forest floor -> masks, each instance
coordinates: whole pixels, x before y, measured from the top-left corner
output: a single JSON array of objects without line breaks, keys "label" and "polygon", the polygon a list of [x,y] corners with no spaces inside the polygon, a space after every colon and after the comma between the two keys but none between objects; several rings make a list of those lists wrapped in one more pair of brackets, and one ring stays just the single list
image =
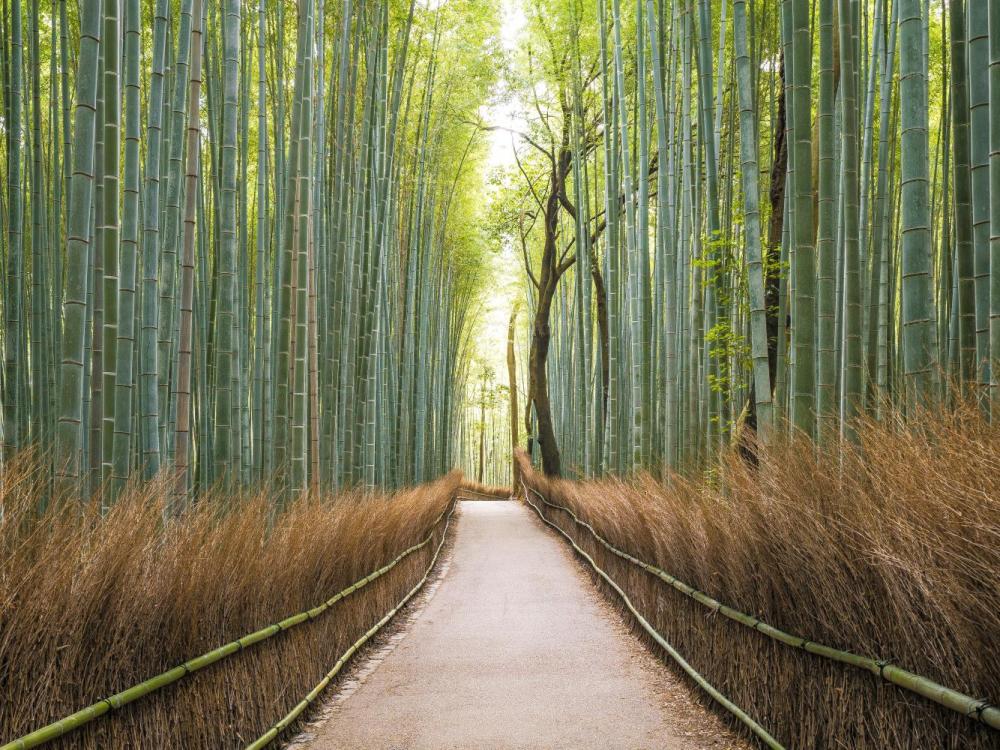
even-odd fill
[{"label": "forest floor", "polygon": [[691,688],[642,645],[619,614],[601,596],[569,550],[519,502],[462,502],[452,547],[435,580],[396,631],[360,661],[309,725],[288,746],[300,750],[337,750],[363,747],[371,750],[580,748],[740,750],[749,746],[692,697]]}]

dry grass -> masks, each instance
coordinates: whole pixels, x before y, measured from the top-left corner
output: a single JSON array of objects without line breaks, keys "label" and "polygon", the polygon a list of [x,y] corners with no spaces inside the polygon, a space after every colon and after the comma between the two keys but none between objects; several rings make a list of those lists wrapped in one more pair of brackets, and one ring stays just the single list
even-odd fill
[{"label": "dry grass", "polygon": [[[163,525],[163,485],[132,488],[104,519],[95,508],[68,505],[35,521],[33,509],[45,476],[26,455],[4,469],[0,484],[0,742],[12,739],[215,647],[322,602],[424,538],[460,484],[458,472],[430,484],[392,495],[348,493],[335,497],[300,498],[272,524],[268,498],[208,499],[177,520]],[[353,641],[393,606],[425,571],[442,529],[438,527],[433,541],[385,575],[318,618],[228,658],[68,735],[55,745],[84,748],[165,747],[202,748],[241,747],[257,737],[303,697]]]},{"label": "dry grass", "polygon": [[[521,461],[526,481],[555,502],[569,506],[608,540],[734,607],[807,639],[887,660],[973,696],[1000,700],[1000,426],[989,426],[970,408],[945,415],[925,416],[917,428],[869,423],[860,426],[860,445],[845,446],[841,462],[832,453],[815,456],[813,446],[794,440],[764,452],[759,472],[730,456],[710,483],[673,478],[669,490],[649,476],[582,483],[545,480]],[[865,672],[788,647],[717,615],[600,547],[563,512],[547,509],[548,516],[568,532],[618,581],[661,633],[710,681],[791,748],[919,748],[984,750],[1000,746],[998,733]]]},{"label": "dry grass", "polygon": [[489,485],[465,478],[461,484],[461,489],[473,494],[485,496],[500,499],[506,499],[510,497],[512,492],[510,487]]}]

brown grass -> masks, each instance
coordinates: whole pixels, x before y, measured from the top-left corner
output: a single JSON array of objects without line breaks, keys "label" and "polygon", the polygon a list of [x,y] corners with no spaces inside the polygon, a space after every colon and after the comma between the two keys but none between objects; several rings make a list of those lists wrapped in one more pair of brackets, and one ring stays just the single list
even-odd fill
[{"label": "brown grass", "polygon": [[[1000,700],[1000,426],[986,424],[972,408],[921,419],[919,428],[867,423],[860,426],[860,445],[816,456],[813,446],[794,439],[765,452],[758,472],[733,456],[724,461],[711,482],[672,477],[669,489],[649,476],[582,483],[545,480],[520,459],[526,481],[553,501],[570,507],[606,539],[729,605],[810,640],[886,660],[972,696]],[[999,733],[870,674],[786,646],[719,616],[599,546],[565,512],[546,509],[548,517],[570,533],[623,588],[652,623],[707,679],[791,748],[918,748],[983,750],[1000,746]]]},{"label": "brown grass", "polygon": [[506,499],[510,497],[512,492],[511,487],[488,485],[466,478],[461,483],[461,489],[473,494],[485,496],[500,499]]},{"label": "brown grass", "polygon": [[[225,502],[210,497],[173,523],[163,525],[164,485],[131,488],[104,519],[94,507],[67,506],[36,521],[33,508],[46,476],[30,457],[20,457],[2,471],[0,485],[0,742],[10,740],[227,642],[320,603],[424,538],[459,486],[460,473],[394,495],[349,493],[335,497],[301,498],[272,524],[269,498],[258,495]],[[202,748],[243,747],[278,720],[322,678],[342,652],[411,588],[427,567],[444,525],[438,525],[434,540],[381,578],[336,605],[322,616],[235,655],[72,733],[54,745],[84,748],[165,747]]]}]

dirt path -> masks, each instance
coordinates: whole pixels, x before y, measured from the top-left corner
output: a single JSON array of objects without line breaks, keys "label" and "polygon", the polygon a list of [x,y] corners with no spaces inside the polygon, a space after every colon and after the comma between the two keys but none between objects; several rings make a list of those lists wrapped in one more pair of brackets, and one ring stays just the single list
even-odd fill
[{"label": "dirt path", "polygon": [[516,502],[463,502],[453,549],[440,579],[405,626],[367,660],[328,702],[319,719],[291,744],[309,750],[384,750],[612,748],[624,750],[694,748],[745,748],[712,714],[692,702],[687,688],[629,633],[619,615],[605,603],[563,545],[545,530],[526,507]]}]

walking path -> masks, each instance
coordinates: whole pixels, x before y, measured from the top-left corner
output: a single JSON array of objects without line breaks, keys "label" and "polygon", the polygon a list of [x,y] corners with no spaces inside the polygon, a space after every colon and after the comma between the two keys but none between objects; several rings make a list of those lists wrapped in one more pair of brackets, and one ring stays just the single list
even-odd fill
[{"label": "walking path", "polygon": [[661,750],[747,747],[714,716],[692,701],[688,688],[629,633],[620,616],[606,603],[573,559],[571,551],[546,530],[526,507],[517,502],[462,502],[454,546],[437,583],[432,585],[416,614],[337,691],[315,723],[292,742],[292,747],[311,750],[388,750],[612,748]]}]

